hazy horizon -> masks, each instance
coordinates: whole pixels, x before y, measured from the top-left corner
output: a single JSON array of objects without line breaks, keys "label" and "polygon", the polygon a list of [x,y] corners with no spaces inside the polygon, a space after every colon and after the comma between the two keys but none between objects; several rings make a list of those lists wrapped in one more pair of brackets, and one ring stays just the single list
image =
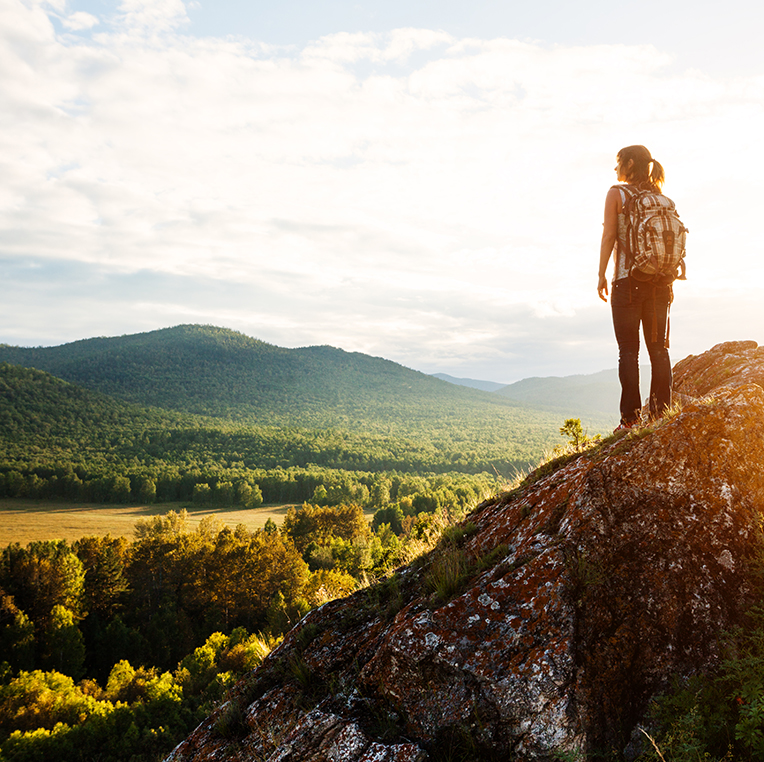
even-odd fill
[{"label": "hazy horizon", "polygon": [[646,3],[640,16],[597,0],[573,7],[559,0],[527,6],[480,0],[474,4],[330,1],[318,8],[304,0],[275,5],[171,0],[4,0],[0,6],[0,101],[3,105],[0,201],[0,343],[50,346],[92,336],[136,333],[189,322],[226,326],[279,346],[331,345],[389,359],[420,371],[484,380],[575,375],[614,367],[618,357],[608,309],[596,297],[596,272],[604,195],[614,180],[614,153],[625,144],[645,143],[667,171],[666,187],[688,228],[688,282],[676,284],[671,333],[673,362],[727,340],[755,339],[764,319],[762,254],[754,223],[762,191],[758,142],[764,123],[764,70],[756,36],[764,10],[749,3]]}]

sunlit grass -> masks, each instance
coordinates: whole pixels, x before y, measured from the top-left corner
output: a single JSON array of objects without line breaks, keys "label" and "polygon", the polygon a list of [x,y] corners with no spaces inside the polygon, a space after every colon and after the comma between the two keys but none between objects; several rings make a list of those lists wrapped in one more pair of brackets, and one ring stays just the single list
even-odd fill
[{"label": "sunlit grass", "polygon": [[165,514],[171,510],[187,509],[189,529],[194,531],[205,517],[213,515],[231,528],[243,523],[250,531],[262,528],[270,518],[280,526],[290,505],[272,505],[249,509],[215,509],[208,506],[202,507],[187,503],[167,503],[144,506],[128,506],[116,504],[89,504],[8,498],[0,500],[0,548],[16,541],[25,546],[28,542],[58,539],[64,539],[71,542],[86,536],[122,536],[132,539],[136,521]]}]

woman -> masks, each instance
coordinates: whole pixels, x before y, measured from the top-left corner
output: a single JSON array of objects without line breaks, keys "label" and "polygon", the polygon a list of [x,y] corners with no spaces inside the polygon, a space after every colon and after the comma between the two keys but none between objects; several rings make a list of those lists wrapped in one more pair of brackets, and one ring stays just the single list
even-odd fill
[{"label": "woman", "polygon": [[606,196],[603,233],[600,254],[598,294],[603,301],[607,301],[608,289],[606,270],[612,253],[614,257],[611,304],[614,328],[619,350],[619,378],[622,390],[620,406],[621,420],[616,430],[628,429],[640,424],[641,404],[639,381],[639,329],[641,324],[650,359],[652,371],[649,404],[651,418],[658,418],[671,403],[672,373],[666,338],[668,309],[672,298],[671,285],[657,285],[630,277],[627,256],[627,221],[623,208],[629,194],[637,190],[650,190],[660,193],[665,177],[663,167],[652,158],[649,150],[640,144],[621,149],[617,155],[616,173],[618,181],[624,185],[612,187]]}]

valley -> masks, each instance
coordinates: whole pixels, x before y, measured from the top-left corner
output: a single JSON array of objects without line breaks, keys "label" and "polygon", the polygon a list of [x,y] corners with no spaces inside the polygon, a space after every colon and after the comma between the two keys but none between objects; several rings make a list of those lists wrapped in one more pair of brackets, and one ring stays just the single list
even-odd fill
[{"label": "valley", "polygon": [[[559,427],[579,409],[588,434],[610,431],[613,413],[595,405],[609,379],[536,380],[491,391],[463,386],[410,370],[390,361],[328,347],[282,349],[215,326],[181,326],[130,336],[90,339],[47,349],[0,346],[0,645],[2,649],[0,696],[0,759],[79,759],[84,749],[106,761],[152,762],[168,752],[312,608],[394,576],[394,570],[437,547],[478,504],[516,484],[554,448],[565,443]],[[57,697],[51,710],[39,696]]]}]

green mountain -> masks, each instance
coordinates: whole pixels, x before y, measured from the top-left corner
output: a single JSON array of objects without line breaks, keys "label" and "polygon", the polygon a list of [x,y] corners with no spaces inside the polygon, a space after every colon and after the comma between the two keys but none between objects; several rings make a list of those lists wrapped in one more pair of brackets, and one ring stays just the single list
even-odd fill
[{"label": "green mountain", "polygon": [[[260,425],[317,429],[334,428],[352,432],[424,438],[436,446],[453,449],[453,443],[464,442],[464,450],[504,452],[508,461],[536,459],[543,450],[559,442],[559,414],[505,397],[451,384],[382,359],[325,346],[289,349],[273,346],[230,330],[208,326],[186,325],[139,334],[83,340],[55,347],[24,348],[0,345],[0,361],[36,368],[78,385],[130,403]],[[605,429],[610,423],[598,420],[588,422],[591,430]]]},{"label": "green mountain", "polygon": [[174,429],[183,424],[183,416],[128,404],[66,382],[45,372],[0,362],[0,439],[23,446],[36,436],[50,444],[57,442],[96,442],[100,446],[115,433],[140,432],[150,429]]},{"label": "green mountain", "polygon": [[[315,465],[356,470],[498,472],[506,476],[537,461],[544,452],[563,442],[558,430],[565,417],[580,417],[591,434],[613,428],[610,420],[595,408],[586,416],[579,410],[563,411],[543,398],[516,399],[448,383],[383,359],[324,346],[286,350],[220,327],[186,325],[134,335],[83,340],[55,347],[25,348],[0,345],[0,361],[48,372],[15,379],[27,389],[5,398],[6,409],[0,432],[7,457],[26,459],[22,452],[87,452],[90,458],[148,462],[156,458],[176,464],[212,466],[221,460],[244,463],[249,469]],[[6,376],[16,373],[8,366]]]},{"label": "green mountain", "polygon": [[368,419],[393,422],[421,417],[422,404],[431,409],[440,405],[474,404],[474,399],[430,377],[386,360],[324,346],[291,349],[279,348],[230,330],[208,326],[187,325],[140,334],[109,338],[93,338],[55,347],[25,348],[0,345],[0,361],[41,369],[70,382],[129,402],[201,414],[271,423],[333,425],[340,423],[365,423]]},{"label": "green mountain", "polygon": [[348,431],[266,427],[157,409],[147,409],[78,387],[41,371],[0,362],[0,497],[63,498],[79,502],[184,501],[249,507],[256,498],[272,502],[301,502],[311,499],[320,486],[324,501],[348,501],[378,509],[406,483],[402,496],[418,494],[421,505],[434,501],[463,505],[495,490],[494,468],[508,474],[526,464],[507,461],[507,449],[483,447],[482,443],[452,442],[439,447],[425,437],[413,439]]}]

